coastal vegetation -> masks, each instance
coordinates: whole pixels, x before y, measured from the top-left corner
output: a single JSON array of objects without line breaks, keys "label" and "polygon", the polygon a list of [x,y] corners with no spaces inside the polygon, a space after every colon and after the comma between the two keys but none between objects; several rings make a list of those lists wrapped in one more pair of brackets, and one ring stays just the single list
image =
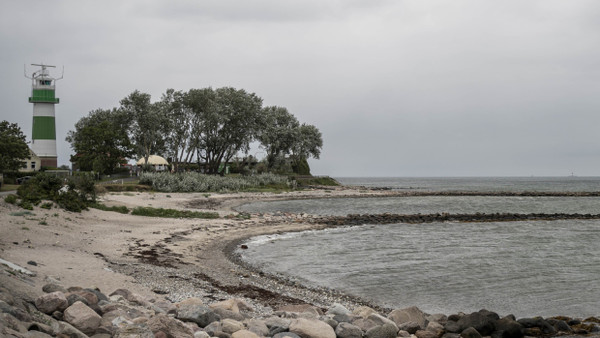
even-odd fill
[{"label": "coastal vegetation", "polygon": [[241,173],[253,173],[248,167],[256,164],[256,160],[248,154],[252,143],[257,142],[266,153],[264,171],[287,174],[292,173],[307,175],[311,173],[306,160],[310,158],[319,158],[323,144],[321,132],[315,126],[301,123],[286,108],[277,106],[263,106],[263,99],[242,89],[229,87],[192,89],[186,92],[167,89],[159,101],[152,102],[150,95],[136,90],[119,102],[119,106],[108,110],[100,109],[92,111],[75,124],[75,130],[69,131],[67,139],[75,153],[70,159],[82,170],[106,174],[113,174],[119,165],[131,158],[143,158],[147,161],[151,154],[168,158],[173,172],[188,170],[193,163],[196,170],[211,175],[224,175],[228,164],[237,162],[237,171]]},{"label": "coastal vegetation", "polygon": [[163,192],[236,192],[269,187],[286,190],[291,188],[295,185],[293,181],[289,181],[287,177],[268,173],[264,174],[249,176],[224,176],[226,177],[206,175],[194,172],[178,173],[174,174],[166,173],[150,173],[142,173],[139,183],[151,186],[153,190]]}]

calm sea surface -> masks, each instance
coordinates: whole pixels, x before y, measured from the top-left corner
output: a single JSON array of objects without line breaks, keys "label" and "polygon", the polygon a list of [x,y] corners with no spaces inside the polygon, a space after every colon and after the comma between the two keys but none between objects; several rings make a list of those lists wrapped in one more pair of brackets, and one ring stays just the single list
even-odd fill
[{"label": "calm sea surface", "polygon": [[[518,317],[564,315],[584,317],[600,315],[600,220],[561,220],[555,221],[480,223],[448,223],[371,225],[257,237],[248,241],[249,249],[240,251],[244,260],[265,270],[290,276],[308,284],[330,287],[374,301],[382,305],[395,308],[415,305],[429,313],[473,312],[484,308],[505,315],[511,313]],[[555,197],[454,197],[426,196],[405,198],[349,199],[302,200],[283,205],[279,202],[254,204],[243,207],[256,211],[274,212],[279,211],[303,212],[333,215],[352,213],[434,213],[439,212],[462,213],[489,212],[600,213],[600,199],[587,197],[577,198]],[[338,179],[345,184],[411,189],[477,191],[600,191],[600,178],[569,178],[411,179]]]}]

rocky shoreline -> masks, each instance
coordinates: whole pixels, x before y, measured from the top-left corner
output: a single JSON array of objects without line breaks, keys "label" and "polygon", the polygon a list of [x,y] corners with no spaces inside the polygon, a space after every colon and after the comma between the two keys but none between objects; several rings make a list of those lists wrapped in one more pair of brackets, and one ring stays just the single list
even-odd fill
[{"label": "rocky shoreline", "polygon": [[[143,194],[139,196],[106,196],[117,203],[133,203],[159,205],[184,205],[190,208],[218,210],[225,218],[214,221],[194,221],[174,220],[172,229],[128,216],[117,216],[101,211],[86,212],[79,221],[69,214],[65,215],[64,221],[46,225],[52,234],[81,232],[83,245],[68,246],[60,258],[69,252],[79,252],[79,257],[101,262],[108,277],[133,276],[138,292],[124,287],[83,287],[66,287],[59,276],[69,277],[69,285],[90,285],[88,279],[78,282],[77,274],[85,271],[62,270],[52,277],[34,276],[4,265],[0,271],[0,332],[8,337],[261,337],[389,337],[449,338],[489,336],[504,337],[575,335],[600,336],[600,320],[596,318],[573,318],[565,317],[517,319],[510,315],[504,317],[486,310],[468,314],[426,314],[414,307],[405,309],[385,309],[364,300],[329,289],[308,287],[290,279],[260,271],[239,260],[236,251],[247,238],[261,234],[270,234],[366,224],[488,221],[510,221],[528,219],[600,219],[600,215],[556,214],[517,214],[351,215],[340,217],[326,217],[303,214],[256,214],[233,217],[227,216],[234,207],[249,200],[264,199],[331,198],[330,194],[298,193],[280,196],[259,194],[252,195],[213,196],[185,195],[177,199],[165,194]],[[23,254],[41,248],[46,235],[40,234],[40,239],[20,237],[0,241],[0,249],[6,254],[19,247]],[[383,191],[366,193],[362,190],[336,192],[338,196],[366,197],[387,196],[398,192]],[[95,245],[99,238],[87,232],[100,231],[104,226],[107,232],[116,229],[122,234]],[[34,222],[17,222],[13,228],[2,229],[11,233],[29,227]],[[107,248],[107,244],[119,245],[126,238],[126,250]],[[48,244],[52,250],[60,249],[61,244]],[[50,261],[44,262],[41,256],[41,266],[50,267]],[[88,273],[93,278],[101,273],[95,270]]]},{"label": "rocky shoreline", "polygon": [[511,315],[501,317],[492,311],[482,310],[468,314],[460,313],[447,316],[443,314],[427,314],[415,307],[393,310],[386,313],[379,312],[367,306],[359,306],[351,310],[337,302],[324,309],[308,304],[289,304],[281,306],[269,314],[262,314],[244,299],[232,298],[209,304],[198,298],[193,297],[174,303],[158,298],[149,299],[125,289],[117,289],[107,295],[97,288],[64,287],[56,279],[43,286],[43,294],[36,297],[15,293],[5,287],[0,287],[0,332],[3,337],[75,337],[79,338],[88,337],[102,338],[113,337],[214,337],[229,338],[282,337],[337,338],[383,338],[406,337],[429,338],[476,338],[489,336],[506,338],[530,336],[543,337],[573,335],[598,335],[600,331],[600,319],[593,317],[582,319],[564,317],[542,318],[538,317],[517,319]]}]

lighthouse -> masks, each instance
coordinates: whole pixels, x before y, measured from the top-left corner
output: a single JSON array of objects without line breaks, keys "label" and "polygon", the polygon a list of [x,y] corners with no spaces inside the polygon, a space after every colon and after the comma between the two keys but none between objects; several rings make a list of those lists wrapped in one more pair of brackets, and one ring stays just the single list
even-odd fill
[{"label": "lighthouse", "polygon": [[50,76],[48,68],[55,68],[55,66],[40,64],[32,64],[32,66],[41,67],[30,76],[24,75],[28,78],[32,80],[32,93],[29,102],[33,104],[32,142],[30,148],[41,160],[41,167],[57,167],[56,127],[55,126],[55,105],[59,103],[59,99],[55,95],[55,89],[56,81],[62,79],[62,75],[60,78],[54,78]]}]

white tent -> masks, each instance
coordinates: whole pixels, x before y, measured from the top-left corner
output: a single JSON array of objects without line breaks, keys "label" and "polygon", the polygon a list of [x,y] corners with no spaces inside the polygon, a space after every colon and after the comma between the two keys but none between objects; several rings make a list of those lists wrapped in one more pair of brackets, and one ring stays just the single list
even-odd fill
[{"label": "white tent", "polygon": [[[150,155],[148,159],[148,164],[152,166],[153,166],[156,171],[162,171],[167,170],[168,164],[167,159],[166,161],[163,157],[156,155]],[[145,158],[140,158],[142,159],[138,160],[136,164],[139,166],[142,166],[146,164],[145,162]]]}]

